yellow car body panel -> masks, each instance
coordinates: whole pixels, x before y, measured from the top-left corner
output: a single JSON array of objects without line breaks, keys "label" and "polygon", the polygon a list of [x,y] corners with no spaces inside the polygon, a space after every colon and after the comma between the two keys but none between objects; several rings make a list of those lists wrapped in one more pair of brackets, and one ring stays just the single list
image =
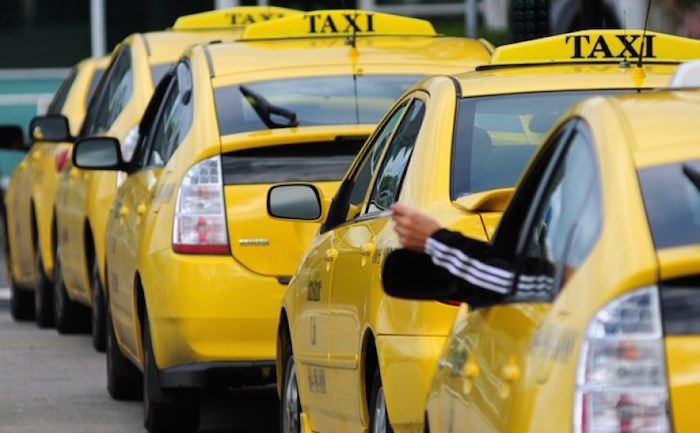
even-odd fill
[{"label": "yellow car body panel", "polygon": [[[395,99],[420,78],[434,74],[467,70],[489,59],[488,47],[478,41],[432,35],[407,37],[358,35],[354,47],[346,44],[346,33],[329,37],[288,39],[270,36],[248,40],[244,32],[242,40],[234,43],[206,44],[189,48],[178,66],[191,71],[192,125],[177,139],[176,150],[163,161],[138,168],[125,179],[111,207],[105,235],[108,292],[115,334],[123,354],[143,371],[142,320],[148,316],[153,343],[153,351],[161,376],[176,375],[185,367],[206,370],[213,367],[248,368],[269,383],[273,378],[280,301],[290,278],[318,227],[317,223],[281,221],[266,214],[266,193],[275,181],[265,177],[270,169],[251,170],[249,179],[226,180],[237,172],[229,167],[237,155],[251,155],[254,162],[265,153],[322,144],[351,161],[362,142],[372,133],[380,116]],[[217,254],[181,253],[174,250],[174,223],[179,192],[188,171],[212,157],[222,160],[224,182],[222,196],[225,206],[228,251]],[[251,110],[248,123],[261,125],[244,130],[227,130],[216,96],[229,89],[250,88],[274,81],[311,84],[307,95],[286,84],[268,99],[284,108],[289,104],[314,111],[312,122],[299,110],[300,126],[265,127]],[[362,94],[360,101],[367,101],[367,116],[355,112],[357,100],[352,92],[335,95],[336,88],[322,83],[346,78],[352,84],[354,74],[356,81],[385,78],[389,94]],[[336,191],[342,173],[334,173],[331,178],[314,180],[314,185],[328,198]],[[417,43],[430,49],[416,53]],[[245,101],[256,101],[252,92]],[[343,83],[344,92],[353,88]],[[338,112],[352,114],[338,118]]]},{"label": "yellow car body panel", "polygon": [[[115,113],[111,121],[99,119],[84,127],[83,134],[117,137],[122,143],[135,140],[133,135],[160,76],[180,57],[184,49],[193,44],[217,40],[231,41],[239,38],[245,26],[231,21],[234,16],[245,17],[245,21],[249,22],[274,16],[299,13],[293,10],[269,7],[270,15],[261,16],[259,7],[241,7],[180,17],[171,30],[143,33],[136,33],[127,37],[115,47],[112,57],[112,64],[119,59],[120,53],[129,59],[123,61],[130,77],[119,83],[108,81],[114,88],[104,92],[104,98],[114,105],[122,104],[121,110]],[[123,176],[114,172],[84,171],[71,166],[66,171],[59,182],[57,195],[61,198],[57,209],[58,231],[64,279],[68,296],[72,299],[90,305],[93,297],[90,278],[91,264],[96,259],[101,283],[105,283],[104,269],[105,265],[104,235],[109,209]]]},{"label": "yellow car body panel", "polygon": [[[653,57],[639,68],[633,59],[590,59],[572,62],[565,35],[541,40],[548,48],[543,50],[537,43],[515,44],[497,48],[489,64],[459,75],[427,78],[404,95],[386,115],[349,170],[334,200],[343,203],[331,208],[323,231],[315,237],[282,300],[277,363],[278,387],[281,398],[285,398],[284,375],[290,350],[285,348],[290,339],[304,419],[314,432],[365,431],[370,427],[372,369],[379,368],[388,418],[395,432],[422,432],[426,403],[431,410],[464,414],[459,389],[451,389],[425,402],[441,350],[436,342],[445,340],[459,309],[438,303],[400,300],[383,294],[380,271],[386,254],[399,246],[385,199],[378,191],[390,192],[389,198],[433,215],[441,224],[476,238],[491,238],[503,209],[503,194],[465,210],[462,194],[487,193],[490,189],[511,187],[516,183],[532,152],[571,103],[593,94],[643,91],[667,86],[678,64],[678,51],[662,51],[664,35],[654,33]],[[431,431],[501,431],[518,431],[503,413],[513,412],[515,385],[499,385],[502,370],[512,379],[530,373],[517,370],[517,360],[502,354],[511,349],[523,349],[523,342],[539,328],[537,319],[547,313],[549,306],[532,305],[520,310],[498,312],[500,316],[517,324],[517,336],[502,335],[498,315],[463,314],[467,319],[493,331],[492,344],[484,352],[487,366],[469,364],[470,371],[481,369],[479,384],[464,383],[465,389],[476,389],[500,398],[488,401],[488,410],[470,414],[470,423],[455,417],[431,425]],[[390,158],[382,156],[403,139],[397,122],[418,99],[425,104],[424,119],[410,139],[416,141],[408,157],[393,156],[384,176],[379,167]],[[629,49],[640,51],[641,31],[576,33],[611,43],[634,40]],[[493,145],[488,154],[477,154],[475,127],[486,131]],[[467,190],[453,189],[472,170],[484,180]],[[462,139],[473,143],[473,154],[456,153]],[[700,47],[697,42],[685,39],[686,54],[689,59]],[[567,105],[549,106],[559,96],[572,99]],[[512,60],[502,55],[515,52],[530,60]],[[631,278],[628,284],[640,284],[648,273]],[[448,368],[435,376],[451,383]],[[471,342],[470,327],[465,325],[462,340]],[[488,177],[489,170],[501,171],[498,179]],[[580,285],[594,288],[597,283],[588,279]],[[395,191],[383,187],[398,181]],[[407,163],[402,173],[390,171]],[[633,230],[635,225],[629,221],[623,224]],[[490,157],[502,153],[500,161]],[[572,307],[583,300],[571,300]],[[577,314],[566,311],[567,318]],[[369,165],[372,174],[364,174]],[[418,376],[408,377],[409,370]]]},{"label": "yellow car body panel", "polygon": [[[700,110],[700,98],[696,92],[666,92],[636,95],[592,98],[575,106],[563,118],[533,161],[545,161],[557,145],[557,131],[570,127],[584,132],[592,163],[598,168],[594,181],[600,190],[599,203],[591,199],[585,207],[599,209],[600,216],[591,220],[589,214],[581,215],[578,223],[593,241],[579,263],[566,268],[550,296],[538,301],[520,299],[516,288],[508,301],[470,310],[463,305],[441,354],[426,406],[431,432],[493,432],[594,431],[607,419],[609,431],[622,431],[631,426],[654,425],[657,431],[690,432],[695,430],[699,416],[693,405],[700,385],[697,373],[699,330],[695,322],[693,292],[697,280],[698,238],[687,229],[697,223],[683,218],[668,219],[674,212],[658,204],[659,197],[670,196],[684,207],[677,210],[681,216],[692,212],[697,192],[694,182],[686,194],[682,185],[666,183],[663,177],[650,177],[653,170],[677,171],[685,164],[698,165],[700,150],[696,145],[700,131],[692,120]],[[648,338],[660,351],[637,355],[622,330],[612,338],[629,351],[629,366],[648,356],[658,370],[633,370],[638,372],[625,388],[625,368],[599,374],[605,379],[595,387],[596,392],[611,397],[596,399],[585,378],[597,376],[581,370],[611,364],[595,359],[592,338],[593,319],[610,320],[610,330],[618,323],[609,310],[624,298],[645,290],[663,300],[648,307],[659,331],[631,338]],[[547,180],[541,180],[542,166],[533,162],[516,192],[511,205],[526,191],[534,191],[533,182],[546,186]],[[537,202],[505,215],[502,223],[517,228],[531,207],[543,205]],[[636,415],[644,405],[661,408],[654,414]],[[649,396],[648,403],[629,403],[629,397]],[[643,386],[647,374],[655,374],[654,385]],[[600,222],[598,229],[588,230],[592,220]],[[655,403],[655,395],[669,395]]]},{"label": "yellow car body panel", "polygon": [[[25,158],[14,172],[5,196],[7,217],[10,256],[7,263],[11,265],[10,277],[18,286],[33,287],[35,279],[35,253],[38,248],[44,267],[41,271],[50,278],[53,278],[53,264],[55,241],[52,237],[52,230],[54,222],[54,197],[59,177],[57,165],[57,157],[70,151],[71,143],[58,143],[39,140],[35,140]],[[62,114],[67,118],[71,134],[77,134],[86,112],[90,92],[106,65],[108,58],[94,59],[90,58],[82,61],[76,65],[58,91],[56,98],[61,97],[61,105],[53,114]],[[56,108],[55,101],[52,108]]]}]

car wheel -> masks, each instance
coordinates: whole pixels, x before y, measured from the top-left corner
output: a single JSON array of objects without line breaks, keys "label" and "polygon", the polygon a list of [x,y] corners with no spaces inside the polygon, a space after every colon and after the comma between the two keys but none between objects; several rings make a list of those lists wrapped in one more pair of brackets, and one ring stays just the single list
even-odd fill
[{"label": "car wheel", "polygon": [[43,269],[43,262],[37,240],[36,244],[35,259],[35,320],[37,325],[41,328],[47,328],[54,325],[54,317],[53,286],[46,276]]},{"label": "car wheel", "polygon": [[370,406],[370,433],[394,433],[393,429],[390,424],[386,407],[383,388],[379,368],[377,367],[374,374]]},{"label": "car wheel", "polygon": [[114,330],[109,306],[107,306],[105,319],[107,336],[106,347],[107,387],[109,393],[112,398],[116,400],[136,400],[140,398],[142,394],[142,377],[141,373],[120,351]]},{"label": "car wheel", "polygon": [[78,332],[85,328],[87,322],[85,308],[81,305],[71,300],[67,294],[62,272],[62,265],[58,249],[56,249],[54,262],[53,295],[55,323],[57,331],[62,334]]},{"label": "car wheel", "polygon": [[92,341],[94,349],[99,352],[104,352],[106,348],[105,306],[104,293],[99,274],[99,269],[96,258],[92,264],[91,275],[92,298],[91,309]]},{"label": "car wheel", "polygon": [[200,409],[199,398],[194,390],[179,389],[175,390],[166,390],[161,388],[158,377],[158,371],[153,352],[148,317],[146,316],[143,322],[144,374],[143,389],[144,425],[150,433],[165,433],[175,431],[183,433],[188,432],[195,432],[199,427]]},{"label": "car wheel", "polygon": [[281,433],[301,433],[301,408],[298,390],[296,369],[292,352],[289,349],[283,381],[282,396],[280,403],[280,419]]}]

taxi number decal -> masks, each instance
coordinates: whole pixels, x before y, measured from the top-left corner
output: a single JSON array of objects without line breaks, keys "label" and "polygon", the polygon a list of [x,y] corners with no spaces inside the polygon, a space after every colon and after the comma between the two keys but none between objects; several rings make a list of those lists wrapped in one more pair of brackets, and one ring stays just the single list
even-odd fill
[{"label": "taxi number decal", "polygon": [[242,25],[253,24],[257,22],[263,21],[267,21],[276,18],[281,18],[285,16],[284,14],[268,13],[260,13],[258,14],[233,14],[231,17],[231,24],[236,25]]},{"label": "taxi number decal", "polygon": [[[329,33],[348,33],[351,29],[356,32],[374,32],[373,19],[373,14],[342,14],[343,21],[339,22],[334,21],[333,17],[329,15],[325,16],[309,15],[303,17],[308,20],[309,25],[308,34]],[[359,23],[357,19],[365,17],[364,23]],[[341,25],[346,25],[342,30],[338,30]]]},{"label": "taxi number decal", "polygon": [[325,371],[320,368],[310,367],[308,371],[308,382],[310,391],[316,393],[326,394],[326,384]]},{"label": "taxi number decal", "polygon": [[[640,58],[640,52],[633,45],[642,35],[615,35],[615,39],[606,40],[603,35],[598,36],[593,42],[589,35],[575,35],[566,37],[565,42],[569,46],[571,41],[573,44],[573,52],[572,59],[595,58]],[[643,57],[650,58],[655,58],[653,41],[656,35],[644,35],[644,50]],[[615,56],[612,49],[622,49]]]}]

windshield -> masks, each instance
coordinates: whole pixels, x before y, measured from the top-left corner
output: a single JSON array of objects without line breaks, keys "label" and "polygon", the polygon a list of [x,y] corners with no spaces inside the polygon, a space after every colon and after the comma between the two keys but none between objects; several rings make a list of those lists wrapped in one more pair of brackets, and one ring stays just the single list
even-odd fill
[{"label": "windshield", "polygon": [[451,198],[454,200],[466,194],[500,188],[513,187],[531,157],[557,119],[566,112],[569,107],[585,97],[604,94],[615,94],[630,90],[592,90],[588,91],[545,92],[521,94],[495,95],[460,99],[455,126],[451,171]]},{"label": "windshield", "polygon": [[266,129],[300,126],[362,124],[376,124],[396,99],[422,77],[417,75],[384,75],[362,76],[335,76],[309,77],[265,81],[215,88],[215,101],[220,134],[224,135]]}]

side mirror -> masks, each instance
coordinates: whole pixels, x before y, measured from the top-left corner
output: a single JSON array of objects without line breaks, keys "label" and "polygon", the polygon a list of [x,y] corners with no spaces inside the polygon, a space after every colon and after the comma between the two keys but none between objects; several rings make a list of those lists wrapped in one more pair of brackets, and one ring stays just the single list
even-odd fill
[{"label": "side mirror", "polygon": [[104,170],[126,170],[126,165],[122,159],[120,144],[118,139],[111,137],[88,137],[79,139],[74,144],[72,154],[72,161],[75,166],[83,169]]},{"label": "side mirror", "polygon": [[314,186],[310,184],[282,184],[271,187],[268,192],[267,201],[267,209],[270,216],[286,219],[309,221],[318,222],[323,214],[323,205],[320,191]]},{"label": "side mirror", "polygon": [[0,149],[11,150],[22,150],[26,151],[27,147],[24,142],[23,129],[18,125],[0,125]]},{"label": "side mirror", "polygon": [[29,129],[31,137],[36,141],[63,142],[68,142],[73,140],[70,130],[68,120],[65,116],[53,114],[54,115],[37,116],[31,120]]}]

